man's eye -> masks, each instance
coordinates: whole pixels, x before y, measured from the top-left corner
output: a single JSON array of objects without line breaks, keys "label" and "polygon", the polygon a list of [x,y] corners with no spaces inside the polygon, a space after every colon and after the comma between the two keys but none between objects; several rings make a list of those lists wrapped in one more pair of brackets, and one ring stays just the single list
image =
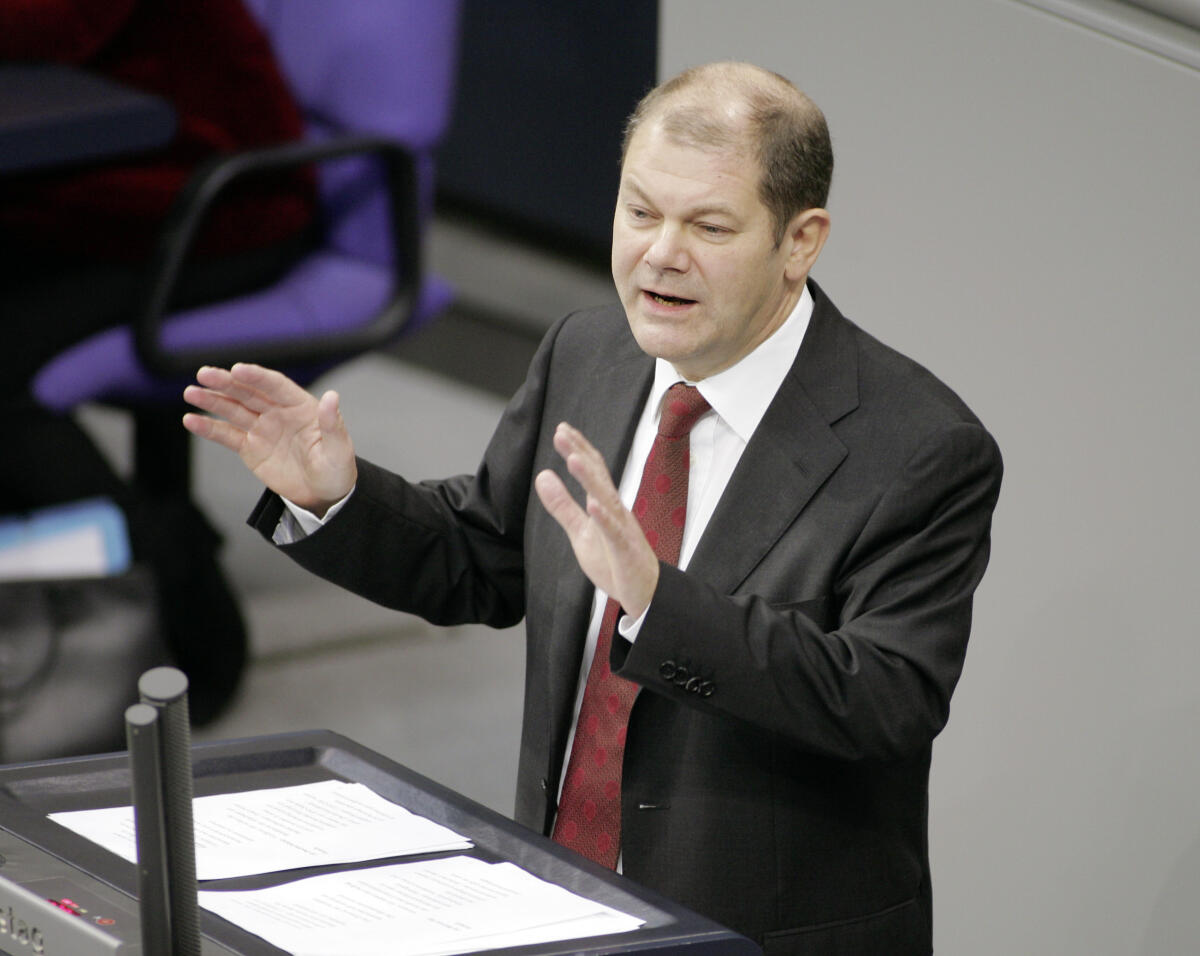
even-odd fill
[{"label": "man's eye", "polygon": [[707,235],[714,236],[721,236],[729,233],[730,230],[725,227],[709,224],[702,224],[701,227],[702,231]]}]

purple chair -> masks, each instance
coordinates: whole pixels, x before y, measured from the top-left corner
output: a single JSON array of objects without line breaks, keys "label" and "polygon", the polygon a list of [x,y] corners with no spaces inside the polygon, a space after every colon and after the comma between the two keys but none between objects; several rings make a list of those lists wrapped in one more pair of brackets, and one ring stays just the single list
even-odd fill
[{"label": "purple chair", "polygon": [[[94,335],[57,356],[38,372],[32,386],[39,403],[60,412],[91,400],[131,408],[142,427],[164,403],[178,405],[181,390],[199,365],[253,360],[283,368],[304,384],[348,357],[379,346],[422,326],[449,304],[453,293],[442,280],[421,272],[421,235],[432,211],[434,150],[448,123],[457,64],[459,4],[454,0],[357,0],[347,5],[318,0],[245,0],[267,31],[283,70],[305,114],[306,142],[224,156],[198,171],[177,202],[163,234],[143,306],[131,324]],[[169,311],[173,292],[194,237],[214,197],[232,181],[249,174],[259,175],[316,163],[322,224],[322,244],[299,260],[277,283],[252,294],[177,313]],[[156,435],[152,457],[161,461],[164,448]]]},{"label": "purple chair", "polygon": [[[190,437],[180,424],[183,389],[199,365],[254,361],[284,369],[305,386],[337,363],[426,324],[452,300],[450,288],[421,269],[421,237],[433,209],[433,152],[448,124],[457,65],[459,0],[244,0],[263,25],[306,118],[304,142],[219,157],[197,171],[172,208],[150,271],[146,297],[129,324],[92,336],[55,357],[34,376],[33,394],[49,410],[66,413],[83,402],[98,402],[126,408],[134,415],[134,484],[153,535],[161,600],[170,604],[169,641],[193,684],[192,716],[211,720],[235,690],[245,661],[246,632],[236,600],[215,559],[216,536],[190,499]],[[247,295],[181,311],[170,309],[182,266],[213,197],[239,177],[292,170],[312,165],[317,175],[321,235],[275,283]]]}]

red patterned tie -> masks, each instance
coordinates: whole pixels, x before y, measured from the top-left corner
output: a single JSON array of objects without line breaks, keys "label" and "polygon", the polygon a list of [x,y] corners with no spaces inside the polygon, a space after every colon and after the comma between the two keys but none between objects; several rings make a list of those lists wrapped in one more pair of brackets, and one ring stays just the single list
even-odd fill
[{"label": "red patterned tie", "polygon": [[[620,609],[615,600],[608,599],[600,627],[596,649],[589,671],[552,839],[609,868],[615,868],[620,850],[622,762],[627,721],[639,685],[614,675],[609,666],[610,647]],[[678,382],[669,389],[664,399],[657,436],[649,453],[632,510],[659,559],[673,565],[678,563],[686,509],[689,457],[689,432],[699,417],[710,408],[696,388]]]}]

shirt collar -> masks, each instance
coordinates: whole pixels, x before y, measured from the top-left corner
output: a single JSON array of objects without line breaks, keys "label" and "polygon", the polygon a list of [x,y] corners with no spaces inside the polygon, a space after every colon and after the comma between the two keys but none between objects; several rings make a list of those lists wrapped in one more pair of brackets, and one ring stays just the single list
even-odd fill
[{"label": "shirt collar", "polygon": [[[795,360],[812,314],[814,301],[806,284],[799,300],[786,320],[772,335],[734,365],[695,384],[713,409],[744,442],[748,442]],[[668,361],[658,357],[655,364],[655,375],[649,399],[655,422],[664,394],[675,382],[685,381]]]}]

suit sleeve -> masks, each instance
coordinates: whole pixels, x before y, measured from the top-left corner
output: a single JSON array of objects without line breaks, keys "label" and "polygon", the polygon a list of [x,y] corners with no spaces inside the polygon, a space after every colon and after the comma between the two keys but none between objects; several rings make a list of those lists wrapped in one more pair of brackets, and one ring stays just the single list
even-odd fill
[{"label": "suit sleeve", "polygon": [[[523,536],[551,351],[560,325],[548,333],[532,362],[528,378],[505,410],[476,473],[442,480],[414,483],[360,458],[358,486],[337,516],[316,532],[280,549],[311,572],[386,607],[417,614],[440,626],[476,622],[504,628],[520,621],[525,614]],[[248,520],[269,541],[284,506],[279,497],[267,491]]]},{"label": "suit sleeve", "polygon": [[990,435],[978,424],[962,422],[942,427],[923,442],[884,491],[849,546],[825,597],[803,605],[778,607],[753,592],[723,595],[688,573],[663,565],[659,586],[634,646],[614,641],[613,665],[616,672],[680,703],[728,715],[780,735],[804,750],[845,759],[904,757],[927,745],[947,721],[950,696],[960,674],[970,628],[972,596],[988,561],[991,514],[998,496],[1002,468],[999,452]]}]

